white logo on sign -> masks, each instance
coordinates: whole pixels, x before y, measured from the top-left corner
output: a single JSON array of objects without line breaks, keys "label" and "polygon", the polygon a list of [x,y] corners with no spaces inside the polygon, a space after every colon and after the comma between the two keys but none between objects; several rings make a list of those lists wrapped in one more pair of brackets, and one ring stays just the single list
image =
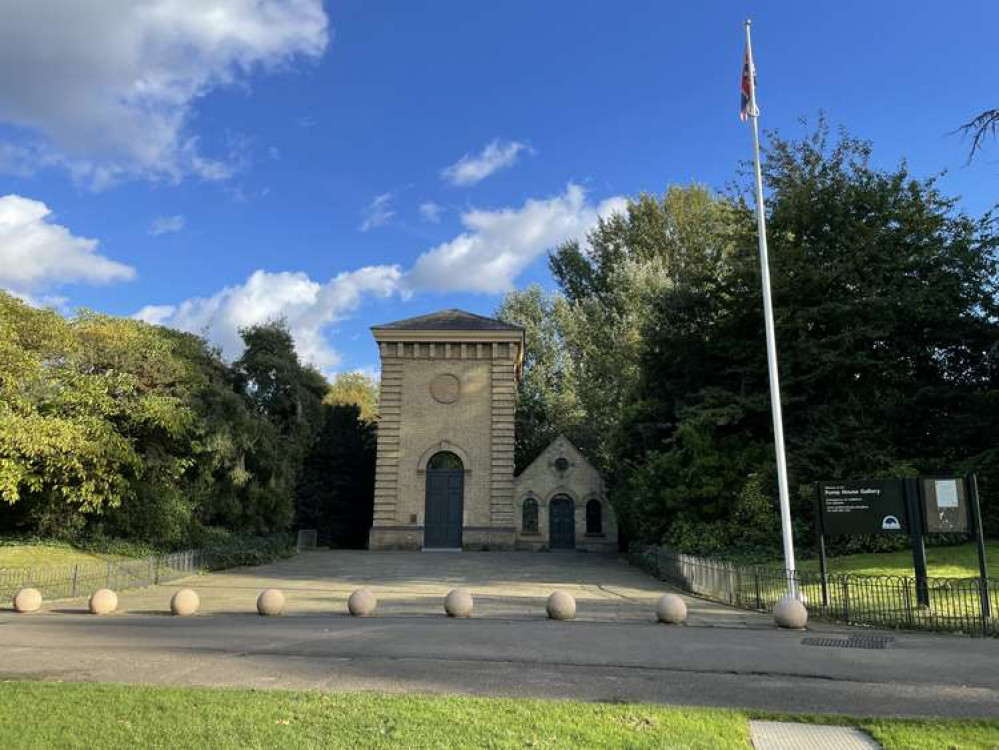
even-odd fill
[{"label": "white logo on sign", "polygon": [[893,515],[887,515],[882,522],[882,530],[901,530],[901,525],[897,517]]}]

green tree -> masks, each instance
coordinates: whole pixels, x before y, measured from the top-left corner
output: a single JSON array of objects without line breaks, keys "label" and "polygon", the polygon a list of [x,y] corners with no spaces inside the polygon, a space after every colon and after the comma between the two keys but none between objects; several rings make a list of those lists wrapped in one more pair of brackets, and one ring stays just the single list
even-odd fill
[{"label": "green tree", "polygon": [[342,405],[357,405],[360,410],[360,418],[369,422],[376,422],[378,414],[379,384],[376,379],[361,372],[342,372],[336,374],[323,399],[323,403],[331,406]]},{"label": "green tree", "polygon": [[678,287],[713,289],[729,261],[733,246],[731,227],[737,212],[730,202],[716,196],[702,186],[670,187],[661,198],[646,194],[629,203],[626,212],[602,221],[589,235],[586,249],[573,240],[564,244],[552,254],[549,266],[570,306],[570,314],[564,316],[561,333],[570,354],[576,376],[576,394],[584,412],[590,438],[587,452],[605,472],[612,471],[618,461],[621,415],[636,396],[645,332],[650,325],[655,302]]},{"label": "green tree", "polygon": [[[934,180],[915,180],[904,166],[882,171],[870,166],[870,145],[843,135],[833,142],[823,124],[811,136],[793,142],[774,136],[765,162],[773,284],[791,482],[801,487],[814,480],[892,474],[904,468],[927,472],[953,470],[995,448],[997,341],[996,233],[993,218],[971,219],[938,190]],[[658,299],[645,334],[636,396],[627,407],[618,461],[618,498],[630,529],[642,539],[678,539],[695,524],[722,524],[728,510],[737,507],[751,477],[764,477],[763,491],[773,500],[773,458],[755,234],[751,210],[736,197],[731,200],[732,227],[726,234],[733,250],[713,281],[680,284]],[[810,496],[802,491],[794,515],[806,523],[811,514]],[[773,510],[758,522],[772,522]]]},{"label": "green tree", "polygon": [[297,522],[300,527],[317,529],[330,539],[331,546],[342,548],[365,548],[373,516],[376,433],[373,423],[362,418],[360,407],[355,404],[323,406],[323,426],[303,466],[297,489]]},{"label": "green tree", "polygon": [[127,433],[142,421],[152,426],[167,418],[139,387],[139,379],[127,371],[96,367],[86,346],[87,317],[73,324],[52,311],[36,310],[6,294],[0,293],[0,490],[0,500],[19,507],[16,517],[47,533],[64,534],[78,532],[86,516],[119,506],[128,497],[144,470],[141,455]]},{"label": "green tree", "polygon": [[325,383],[316,372],[299,366],[286,332],[254,331],[240,370],[227,365],[202,338],[134,321],[83,311],[68,319],[52,311],[37,310],[0,292],[0,502],[7,508],[0,516],[2,529],[69,537],[85,534],[105,534],[166,546],[182,545],[207,525],[220,525],[235,531],[269,532],[284,529],[292,519],[295,478],[313,437]]},{"label": "green tree", "polygon": [[525,328],[525,354],[522,376],[518,385],[518,401],[516,419],[516,469],[520,472],[560,434],[564,434],[578,446],[584,447],[588,444],[584,412],[576,393],[576,373],[563,334],[568,325],[571,310],[568,301],[561,295],[547,294],[536,284],[523,291],[515,291],[507,294],[496,314],[500,320]]},{"label": "green tree", "polygon": [[247,456],[247,468],[259,481],[250,491],[248,519],[260,529],[286,527],[294,518],[294,493],[299,471],[322,424],[322,400],[329,385],[317,370],[302,365],[296,353],[291,335],[283,321],[245,328],[241,333],[245,344],[244,354],[233,364],[237,388],[249,398],[257,414],[265,418],[265,424],[258,427],[255,436],[255,451]]}]

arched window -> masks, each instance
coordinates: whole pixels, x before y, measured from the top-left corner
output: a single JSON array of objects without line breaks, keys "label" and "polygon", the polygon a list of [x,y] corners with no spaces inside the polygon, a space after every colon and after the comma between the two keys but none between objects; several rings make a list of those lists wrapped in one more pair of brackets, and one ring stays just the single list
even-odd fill
[{"label": "arched window", "polygon": [[586,506],[586,534],[602,534],[602,508],[600,502],[596,499],[591,499]]},{"label": "arched window", "polygon": [[523,533],[536,534],[539,532],[539,509],[537,501],[530,497],[524,500],[522,508],[522,527]]},{"label": "arched window", "polygon": [[460,470],[464,469],[461,459],[454,453],[447,451],[443,451],[435,454],[429,461],[426,468],[431,471],[436,470]]}]

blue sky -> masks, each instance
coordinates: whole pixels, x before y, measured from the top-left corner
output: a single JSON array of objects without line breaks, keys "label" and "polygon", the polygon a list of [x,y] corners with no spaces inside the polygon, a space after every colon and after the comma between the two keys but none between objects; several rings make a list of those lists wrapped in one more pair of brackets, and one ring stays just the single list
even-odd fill
[{"label": "blue sky", "polygon": [[949,132],[977,111],[998,105],[999,57],[992,53],[999,6],[992,2],[680,3],[644,2],[320,2],[316,0],[81,0],[70,8],[58,0],[13,0],[13,21],[0,31],[0,240],[0,284],[42,305],[84,306],[204,332],[235,354],[237,325],[276,315],[287,316],[303,354],[329,372],[377,366],[367,326],[448,306],[492,313],[506,288],[549,282],[543,251],[567,236],[577,236],[630,195],[695,181],[721,189],[750,154],[750,132],[737,118],[744,17],[752,16],[762,125],[792,136],[803,131],[798,119],[822,112],[875,145],[875,161],[889,166],[904,157],[918,176],[948,171],[941,184],[975,214],[997,203],[998,145],[966,167],[967,145]]}]

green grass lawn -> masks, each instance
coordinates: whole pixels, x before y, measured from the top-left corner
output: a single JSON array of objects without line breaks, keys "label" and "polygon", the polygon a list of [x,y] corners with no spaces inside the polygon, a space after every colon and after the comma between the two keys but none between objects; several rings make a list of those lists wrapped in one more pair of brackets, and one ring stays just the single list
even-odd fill
[{"label": "green grass lawn", "polygon": [[[907,550],[888,553],[859,554],[828,559],[829,573],[852,573],[868,575],[881,575],[914,576],[911,551]],[[975,544],[970,543],[946,547],[927,547],[928,575],[935,577],[952,577],[956,578],[979,577],[979,565]],[[986,541],[989,578],[999,578],[999,541]],[[816,559],[801,562],[801,570],[818,571],[820,565]]]},{"label": "green grass lawn", "polygon": [[[92,684],[0,682],[0,734],[5,748],[213,748],[471,748],[702,748],[706,749],[749,748],[747,713],[727,710],[678,708],[644,705],[406,695],[391,696],[372,693],[334,693],[142,687]],[[888,749],[952,748],[959,750],[999,748],[999,721],[842,720],[868,729]]]},{"label": "green grass lawn", "polygon": [[95,562],[116,557],[111,555],[100,555],[76,549],[68,545],[52,544],[1,544],[0,549],[0,568],[18,568],[51,565],[70,565]]}]

